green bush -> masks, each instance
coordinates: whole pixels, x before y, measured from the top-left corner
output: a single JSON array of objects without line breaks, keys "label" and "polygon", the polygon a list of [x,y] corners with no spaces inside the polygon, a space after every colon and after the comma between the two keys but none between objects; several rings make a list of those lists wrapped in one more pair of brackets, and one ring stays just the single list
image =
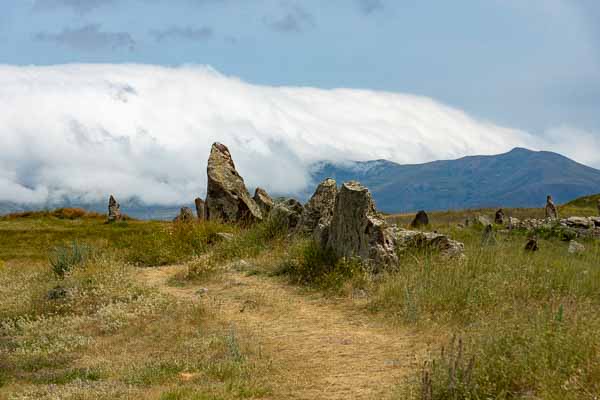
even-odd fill
[{"label": "green bush", "polygon": [[53,273],[59,278],[64,278],[65,275],[71,272],[76,267],[83,264],[88,258],[91,252],[90,247],[84,244],[81,244],[74,240],[69,246],[59,246],[54,248],[49,258],[49,260]]}]

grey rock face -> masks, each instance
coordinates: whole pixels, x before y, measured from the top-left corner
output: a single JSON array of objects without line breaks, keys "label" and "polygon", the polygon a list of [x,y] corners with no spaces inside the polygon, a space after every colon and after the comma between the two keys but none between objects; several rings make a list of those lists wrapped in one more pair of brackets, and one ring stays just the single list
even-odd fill
[{"label": "grey rock face", "polygon": [[410,225],[411,228],[421,228],[426,226],[429,225],[429,219],[427,213],[423,210],[422,210],[418,212],[413,220]]},{"label": "grey rock face", "polygon": [[465,222],[465,226],[477,226],[484,227],[491,224],[491,220],[487,217],[483,215],[478,215],[476,216],[472,216],[467,218]]},{"label": "grey rock face", "polygon": [[257,187],[254,194],[253,199],[260,209],[263,217],[266,217],[270,212],[274,206],[274,201],[264,189]]},{"label": "grey rock face", "polygon": [[207,220],[219,219],[225,222],[254,222],[262,219],[262,214],[260,208],[250,196],[248,192],[243,179],[238,173],[236,169],[230,153],[227,147],[220,143],[216,143],[212,146],[207,168],[208,182],[206,204],[206,210]]},{"label": "grey rock face", "polygon": [[495,223],[499,225],[504,225],[506,218],[504,211],[502,209],[498,209],[500,210],[496,211],[495,218]]},{"label": "grey rock face", "polygon": [[464,250],[464,244],[451,239],[445,235],[437,233],[431,232],[413,231],[400,229],[396,229],[394,234],[398,251],[404,251],[411,248],[428,249],[439,251],[442,255],[450,258],[463,256]]},{"label": "grey rock face", "polygon": [[574,240],[571,240],[569,244],[568,251],[571,254],[579,254],[585,252],[585,246],[579,243]]},{"label": "grey rock face", "polygon": [[120,206],[118,202],[116,200],[112,194],[109,199],[108,210],[108,222],[114,222],[118,221],[122,219],[122,215],[120,211]]},{"label": "grey rock face", "polygon": [[315,192],[306,205],[301,216],[298,226],[298,231],[303,234],[312,234],[314,239],[323,245],[326,245],[329,227],[333,216],[337,194],[337,184],[335,180],[328,178],[319,184]]},{"label": "grey rock face", "polygon": [[343,184],[336,198],[334,210],[329,230],[327,246],[331,248],[338,257],[359,257],[365,260],[371,260],[381,265],[397,262],[397,256],[395,252],[395,241],[393,229],[388,228],[387,224],[376,211],[371,195],[367,188],[356,182],[352,181]]},{"label": "grey rock face", "polygon": [[292,198],[284,199],[276,201],[274,206],[270,213],[269,218],[273,218],[286,226],[289,230],[293,230],[297,227],[300,220],[302,214],[304,210],[302,204],[296,200]]},{"label": "grey rock face", "polygon": [[561,221],[563,223],[567,226],[570,227],[586,229],[594,227],[594,221],[590,218],[582,217],[578,217],[574,216]]},{"label": "grey rock face", "polygon": [[205,202],[200,198],[196,198],[195,201],[196,212],[198,220],[202,221],[206,219],[206,211]]},{"label": "grey rock face", "polygon": [[558,211],[556,206],[553,201],[552,196],[548,195],[550,196],[547,196],[547,202],[545,208],[545,217],[547,218],[554,219],[558,219]]},{"label": "grey rock face", "polygon": [[176,222],[192,222],[194,221],[194,217],[192,209],[188,207],[181,207],[179,215],[173,220]]}]

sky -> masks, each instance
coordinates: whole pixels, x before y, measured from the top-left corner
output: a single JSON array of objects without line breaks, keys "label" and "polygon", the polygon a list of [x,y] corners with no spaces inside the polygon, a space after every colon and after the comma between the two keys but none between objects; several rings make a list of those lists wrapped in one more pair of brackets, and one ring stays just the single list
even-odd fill
[{"label": "sky", "polygon": [[495,154],[517,146],[556,151],[589,165],[600,167],[600,18],[600,2],[593,0],[462,0],[447,2],[424,0],[52,0],[2,0],[0,7],[0,134],[0,201],[41,201],[57,195],[103,197],[108,190],[126,196],[141,192],[147,202],[175,203],[205,189],[204,165],[212,140],[227,143],[248,182],[279,192],[298,192],[310,184],[309,166],[322,159],[337,161],[385,158],[398,162],[420,162],[478,154]]}]

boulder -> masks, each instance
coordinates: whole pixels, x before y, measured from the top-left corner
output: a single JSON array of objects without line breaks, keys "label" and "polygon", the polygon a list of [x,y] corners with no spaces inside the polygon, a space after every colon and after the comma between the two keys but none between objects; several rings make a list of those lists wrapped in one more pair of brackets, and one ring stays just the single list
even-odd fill
[{"label": "boulder", "polygon": [[274,206],[274,201],[264,189],[257,187],[254,194],[253,199],[260,209],[263,217],[266,217],[270,212]]},{"label": "boulder", "polygon": [[194,221],[194,217],[192,209],[188,207],[182,207],[178,216],[174,218],[174,222],[185,222],[185,223]]},{"label": "boulder", "polygon": [[531,239],[529,239],[525,246],[525,250],[530,252],[534,252],[539,250],[538,243],[537,239],[533,238]]},{"label": "boulder", "polygon": [[494,222],[499,225],[504,225],[506,218],[504,211],[501,209],[500,209],[496,211],[495,216],[495,220]]},{"label": "boulder", "polygon": [[401,229],[395,229],[394,232],[395,243],[398,251],[400,252],[405,251],[411,248],[426,249],[431,249],[439,252],[444,256],[451,258],[456,257],[462,257],[464,252],[464,244],[451,239],[445,235],[433,232],[414,231]]},{"label": "boulder", "polygon": [[491,224],[491,220],[487,217],[482,215],[478,215],[476,216],[472,216],[467,218],[465,222],[465,226],[473,226],[484,227]]},{"label": "boulder", "polygon": [[428,225],[429,225],[429,219],[427,214],[424,210],[420,210],[416,215],[410,225],[411,228],[416,228],[416,229],[424,227]]},{"label": "boulder", "polygon": [[114,222],[118,221],[122,219],[122,215],[120,211],[120,206],[118,202],[116,200],[112,194],[109,199],[108,208],[108,219],[107,217],[108,222]]},{"label": "boulder", "polygon": [[545,217],[551,219],[558,219],[558,211],[556,206],[553,201],[552,196],[548,195],[546,204],[545,209]]},{"label": "boulder", "polygon": [[278,199],[275,204],[269,215],[269,218],[273,218],[283,225],[285,225],[289,231],[297,227],[304,209],[300,202],[292,198],[288,198],[286,199]]},{"label": "boulder", "polygon": [[568,251],[571,254],[579,254],[584,252],[585,250],[585,246],[579,243],[574,240],[571,240],[569,244]]},{"label": "boulder", "polygon": [[195,205],[196,209],[197,217],[199,221],[205,220],[206,216],[206,211],[205,202],[200,198],[196,198],[195,201]]},{"label": "boulder", "polygon": [[312,235],[315,240],[325,246],[327,240],[328,230],[332,219],[338,190],[336,181],[332,179],[328,178],[319,184],[313,195],[305,206],[298,225],[298,232],[305,235]]},{"label": "boulder", "polygon": [[496,243],[496,239],[494,229],[492,224],[488,224],[484,229],[481,242],[482,246],[488,246],[495,245]]},{"label": "boulder", "polygon": [[588,229],[594,227],[594,223],[590,218],[582,217],[577,217],[573,216],[575,217],[570,217],[565,220],[560,221],[563,222],[566,226],[574,228]]},{"label": "boulder", "polygon": [[396,247],[394,230],[388,227],[383,218],[377,213],[369,190],[356,181],[343,183],[336,198],[334,210],[328,234],[327,246],[339,257],[359,257],[365,260],[374,261],[378,266],[397,262]]},{"label": "boulder", "polygon": [[517,228],[520,226],[521,222],[518,218],[510,217],[508,217],[508,225],[509,229]]},{"label": "boulder", "polygon": [[250,196],[244,182],[243,178],[238,174],[228,148],[224,145],[219,143],[212,144],[207,170],[208,180],[206,204],[206,215],[208,220],[221,220],[225,222],[253,222],[262,220],[262,214],[260,208]]}]

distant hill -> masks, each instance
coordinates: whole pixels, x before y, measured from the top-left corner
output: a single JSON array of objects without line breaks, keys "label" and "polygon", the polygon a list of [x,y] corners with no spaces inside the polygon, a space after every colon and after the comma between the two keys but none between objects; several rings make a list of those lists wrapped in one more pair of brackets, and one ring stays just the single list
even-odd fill
[{"label": "distant hill", "polygon": [[[319,163],[313,173],[314,184],[299,199],[306,202],[319,181],[327,177],[335,178],[340,185],[343,181],[357,180],[367,186],[373,193],[378,209],[390,213],[411,212],[419,210],[443,210],[473,208],[514,207],[543,207],[547,194],[552,194],[558,205],[579,197],[600,192],[600,170],[583,165],[559,154],[545,151],[538,152],[517,147],[508,153],[490,156],[471,156],[453,160],[445,160],[413,165],[402,165],[384,160],[361,162],[350,162],[341,164]],[[135,218],[144,219],[171,219],[178,214],[181,205],[167,206],[148,205],[136,199],[121,202],[121,211]],[[0,203],[0,215],[11,212],[44,208],[79,207],[103,213],[107,212],[107,203],[87,203],[66,200],[61,202],[44,205],[26,206],[13,203]],[[593,204],[589,206],[590,212],[597,207]],[[591,196],[589,202],[594,203]]]},{"label": "distant hill", "polygon": [[546,194],[552,194],[556,203],[564,203],[578,197],[600,192],[600,170],[583,165],[557,153],[542,151],[538,152],[520,148],[516,148],[507,153],[490,156],[471,156],[453,160],[446,160],[414,165],[402,165],[384,160],[348,163],[340,165],[325,163],[319,166],[314,174],[315,182],[329,176],[341,182],[356,179],[371,189],[379,209],[386,212],[409,212],[421,209],[430,210],[438,210],[493,207],[540,207],[544,205]]}]

